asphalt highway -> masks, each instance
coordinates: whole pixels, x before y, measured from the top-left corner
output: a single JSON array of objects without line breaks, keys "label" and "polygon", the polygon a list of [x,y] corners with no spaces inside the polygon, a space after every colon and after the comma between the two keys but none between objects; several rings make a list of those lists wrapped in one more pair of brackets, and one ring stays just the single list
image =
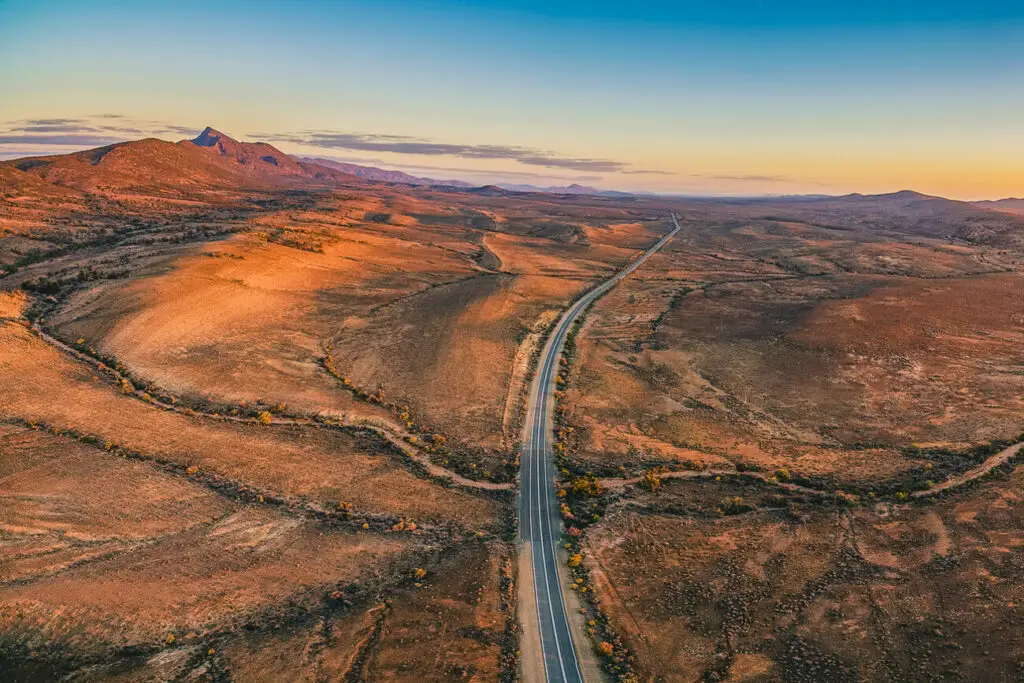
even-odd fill
[{"label": "asphalt highway", "polygon": [[534,592],[546,681],[561,683],[580,683],[584,680],[570,628],[558,567],[559,540],[562,533],[559,505],[554,486],[555,469],[550,445],[553,441],[552,392],[565,339],[572,326],[589,305],[634,271],[682,229],[675,214],[670,215],[674,228],[627,267],[580,298],[561,317],[543,349],[538,370],[531,388],[525,429],[527,436],[521,455],[520,490],[520,541],[531,546]]}]

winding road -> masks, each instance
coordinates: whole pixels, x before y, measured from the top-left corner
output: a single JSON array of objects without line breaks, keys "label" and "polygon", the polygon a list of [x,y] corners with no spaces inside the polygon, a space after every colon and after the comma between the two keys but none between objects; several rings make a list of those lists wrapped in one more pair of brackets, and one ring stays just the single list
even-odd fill
[{"label": "winding road", "polygon": [[559,541],[561,534],[561,520],[554,485],[554,467],[550,446],[553,434],[552,397],[559,359],[569,330],[589,305],[634,271],[678,233],[682,229],[674,212],[671,216],[674,228],[627,267],[608,280],[588,292],[562,315],[542,351],[540,365],[531,387],[524,432],[527,436],[522,451],[520,481],[520,540],[524,548],[528,548],[532,563],[534,605],[523,614],[536,615],[538,625],[526,624],[527,631],[533,625],[539,629],[544,678],[548,682],[581,683],[584,679],[572,635],[558,568]]}]

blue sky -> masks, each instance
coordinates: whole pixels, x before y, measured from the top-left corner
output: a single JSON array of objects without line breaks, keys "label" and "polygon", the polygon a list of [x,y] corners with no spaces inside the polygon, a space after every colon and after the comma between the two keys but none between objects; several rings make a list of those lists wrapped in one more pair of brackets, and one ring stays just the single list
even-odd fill
[{"label": "blue sky", "polygon": [[[739,0],[662,2],[365,2],[291,1],[151,3],[0,0],[0,155],[64,151],[89,143],[152,134],[174,140],[210,124],[239,138],[266,138],[289,152],[343,158],[438,175],[543,183],[581,182],[624,189],[730,194],[917,190],[967,198],[1024,194],[1024,3],[982,2]],[[38,120],[69,119],[42,132]]]}]

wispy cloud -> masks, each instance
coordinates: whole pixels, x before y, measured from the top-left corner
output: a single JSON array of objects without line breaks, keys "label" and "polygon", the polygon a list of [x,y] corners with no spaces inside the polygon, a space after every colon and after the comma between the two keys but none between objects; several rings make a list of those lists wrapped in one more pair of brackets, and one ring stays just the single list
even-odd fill
[{"label": "wispy cloud", "polygon": [[42,153],[61,153],[78,149],[101,146],[147,137],[192,137],[199,131],[195,128],[179,126],[160,121],[132,118],[121,114],[105,113],[75,118],[40,118],[16,120],[0,126],[0,155],[6,158]]},{"label": "wispy cloud", "polygon": [[785,176],[777,175],[726,175],[704,174],[700,174],[692,176],[706,179],[727,181],[746,182],[769,182],[774,183],[789,182],[794,179]]},{"label": "wispy cloud", "polygon": [[121,115],[103,114],[85,118],[28,119],[9,122],[6,127],[6,132],[41,133],[60,133],[77,134],[106,132],[127,135],[149,135],[169,133],[180,135],[194,135],[198,132],[195,128],[173,125],[158,121],[128,119]]},{"label": "wispy cloud", "polygon": [[[631,164],[616,160],[570,156],[532,147],[495,144],[456,144],[402,135],[307,130],[296,132],[258,134],[246,137],[276,143],[286,143],[328,150],[346,150],[358,152],[385,153],[425,157],[450,157],[479,160],[510,160],[526,166],[592,174],[609,173],[673,175],[666,172],[633,168]],[[104,113],[74,118],[41,118],[12,121],[0,128],[0,151],[10,155],[12,145],[63,148],[99,146],[150,136],[161,137],[193,137],[199,129],[159,121],[136,119],[117,113]],[[589,175],[585,177],[568,176],[567,180],[597,180],[599,176]],[[524,177],[538,175],[522,171]],[[502,171],[510,176],[515,171]],[[464,169],[477,172],[481,169]]]},{"label": "wispy cloud", "polygon": [[24,134],[0,134],[0,144],[44,145],[85,147],[90,146],[102,146],[124,141],[125,137],[71,133],[51,134],[45,135],[30,133]]},{"label": "wispy cloud", "polygon": [[636,169],[627,169],[620,172],[624,174],[637,175],[657,175],[674,176],[678,174],[668,171]]},{"label": "wispy cloud", "polygon": [[327,131],[306,131],[297,133],[271,133],[255,136],[271,142],[283,142],[326,149],[342,149],[369,152],[385,152],[409,155],[432,156],[451,156],[468,159],[511,160],[525,165],[601,173],[627,171],[630,165],[622,161],[564,156],[554,152],[526,147],[488,144],[462,144],[446,143],[406,136],[381,134],[351,133]]},{"label": "wispy cloud", "polygon": [[582,182],[597,182],[604,178],[599,175],[564,175],[557,173],[509,170],[489,171],[477,168],[410,163],[396,163],[379,158],[350,156],[328,155],[304,157],[310,159],[325,159],[365,165],[371,165],[434,177],[440,177],[454,175],[485,178],[496,178],[504,180],[515,178],[527,180],[548,182],[557,181]]},{"label": "wispy cloud", "polygon": [[197,136],[201,130],[195,127],[168,125],[163,124],[154,128],[150,128],[148,132],[155,135],[162,134],[170,134],[179,135],[190,138]]},{"label": "wispy cloud", "polygon": [[46,119],[30,119],[12,122],[11,126],[45,126],[69,126],[67,125],[75,126],[84,125],[84,120],[80,119],[58,118],[50,118]]},{"label": "wispy cloud", "polygon": [[85,133],[92,132],[99,132],[99,129],[86,126],[70,126],[66,124],[38,124],[18,127],[11,130],[30,133],[64,133],[70,131]]}]

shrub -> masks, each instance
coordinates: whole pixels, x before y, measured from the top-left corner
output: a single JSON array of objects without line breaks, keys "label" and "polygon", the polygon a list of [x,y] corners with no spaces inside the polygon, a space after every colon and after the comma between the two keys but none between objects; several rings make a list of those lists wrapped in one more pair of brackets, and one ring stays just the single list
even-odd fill
[{"label": "shrub", "polygon": [[573,494],[582,497],[595,497],[601,495],[602,490],[599,482],[596,477],[592,475],[582,477],[578,477],[572,480],[570,487]]},{"label": "shrub", "polygon": [[660,466],[647,470],[644,474],[640,482],[640,486],[653,493],[659,489],[662,483],[662,475],[667,472],[667,467]]},{"label": "shrub", "polygon": [[721,505],[720,510],[725,514],[739,514],[753,509],[750,505],[746,504],[743,498],[738,496],[724,499]]}]

